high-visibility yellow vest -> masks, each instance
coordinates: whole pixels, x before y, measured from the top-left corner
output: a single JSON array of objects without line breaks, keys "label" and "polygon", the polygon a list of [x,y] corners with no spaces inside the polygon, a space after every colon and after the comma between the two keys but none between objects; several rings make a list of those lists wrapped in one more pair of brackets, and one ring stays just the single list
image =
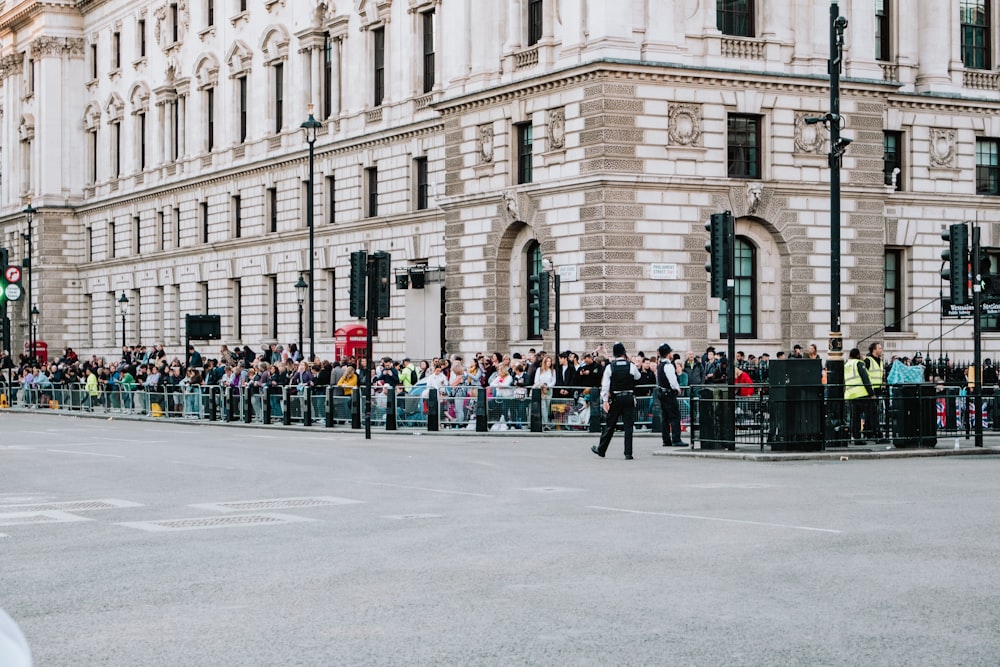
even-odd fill
[{"label": "high-visibility yellow vest", "polygon": [[848,359],[845,363],[845,368],[844,377],[845,387],[844,396],[845,400],[851,400],[866,397],[867,393],[860,374],[860,368],[861,360],[857,359]]},{"label": "high-visibility yellow vest", "polygon": [[[884,372],[883,361],[874,357],[869,356],[866,360],[866,368],[868,372],[870,382],[873,390],[877,390],[881,388],[883,384]],[[867,359],[871,360],[870,365],[867,361]]]}]

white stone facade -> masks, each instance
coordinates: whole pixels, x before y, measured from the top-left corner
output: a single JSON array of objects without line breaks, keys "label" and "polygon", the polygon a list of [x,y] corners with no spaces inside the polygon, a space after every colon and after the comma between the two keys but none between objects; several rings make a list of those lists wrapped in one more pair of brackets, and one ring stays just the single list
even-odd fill
[{"label": "white stone facade", "polygon": [[[115,302],[123,292],[131,299],[125,339],[180,348],[185,313],[220,313],[225,344],[296,341],[298,309],[293,284],[309,264],[306,213],[307,146],[300,125],[311,102],[322,125],[316,142],[314,192],[316,353],[332,357],[334,329],[357,323],[348,314],[349,257],[357,249],[389,251],[396,271],[427,265],[426,288],[393,291],[393,316],[381,323],[376,353],[421,358],[448,353],[553,347],[551,329],[539,340],[529,337],[526,251],[535,241],[562,274],[561,346],[578,350],[617,340],[650,353],[664,339],[680,350],[719,343],[718,300],[709,299],[704,224],[712,212],[732,210],[739,234],[755,249],[756,336],[737,345],[755,354],[816,341],[823,350],[830,326],[830,208],[827,134],[803,119],[829,111],[829,4],[801,1],[756,0],[753,37],[724,36],[717,27],[717,0],[608,0],[487,3],[470,0],[52,0],[45,2],[0,2],[0,244],[24,258],[25,204],[34,205],[34,302],[41,309],[39,339],[87,353],[110,354],[123,342]],[[998,69],[970,69],[962,65],[958,0],[889,0],[891,59],[876,59],[873,2],[846,0],[839,9],[848,19],[842,87],[843,133],[853,139],[843,161],[841,305],[845,348],[871,335],[884,340],[888,354],[939,347],[939,311],[941,228],[954,221],[979,220],[985,245],[1000,245],[1000,197],[976,194],[977,138],[1000,138]],[[760,178],[730,178],[727,121],[734,113],[756,118],[760,128]],[[886,249],[901,251],[902,314],[918,311],[896,331],[883,334]],[[901,132],[901,190],[883,184],[883,131]],[[527,123],[533,135],[530,182],[518,184],[517,136]],[[15,348],[28,336],[26,300],[10,306]],[[970,349],[971,324],[945,335],[945,351]],[[384,63],[384,96],[378,103],[376,59]],[[993,29],[990,49],[1000,61],[1000,31]]]}]

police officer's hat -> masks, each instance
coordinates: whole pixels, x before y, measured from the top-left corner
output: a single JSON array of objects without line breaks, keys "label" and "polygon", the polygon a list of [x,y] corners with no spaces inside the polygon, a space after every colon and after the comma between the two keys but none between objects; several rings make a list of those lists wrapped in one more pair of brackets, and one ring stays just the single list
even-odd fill
[{"label": "police officer's hat", "polygon": [[658,352],[661,357],[664,357],[672,352],[672,347],[668,343],[664,342],[658,348]]},{"label": "police officer's hat", "polygon": [[617,357],[626,356],[626,349],[624,345],[620,342],[616,342],[613,346],[613,356]]}]

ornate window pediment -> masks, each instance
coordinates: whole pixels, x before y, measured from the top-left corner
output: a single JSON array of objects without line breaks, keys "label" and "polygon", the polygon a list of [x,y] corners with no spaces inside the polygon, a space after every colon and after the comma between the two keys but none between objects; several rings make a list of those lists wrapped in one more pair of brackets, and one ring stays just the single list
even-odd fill
[{"label": "ornate window pediment", "polygon": [[105,111],[107,115],[107,122],[110,124],[121,121],[124,116],[125,101],[116,93],[112,93],[105,105]]},{"label": "ornate window pediment", "polygon": [[133,114],[148,112],[149,108],[150,95],[150,91],[148,87],[145,83],[140,82],[134,85],[129,95],[130,102]]},{"label": "ornate window pediment", "polygon": [[276,61],[287,60],[290,38],[287,30],[282,25],[272,25],[265,32],[261,43],[260,48],[264,55],[266,64],[271,64]]},{"label": "ornate window pediment", "polygon": [[218,61],[214,54],[204,54],[197,62],[195,69],[195,76],[197,83],[197,89],[202,90],[217,86],[220,66]]},{"label": "ornate window pediment", "polygon": [[91,102],[87,107],[85,111],[83,120],[85,129],[88,131],[95,131],[100,125],[102,113],[99,104],[96,102]]},{"label": "ornate window pediment", "polygon": [[226,60],[230,73],[230,77],[235,78],[250,71],[252,62],[253,53],[246,44],[239,40],[236,40],[227,53]]},{"label": "ornate window pediment", "polygon": [[361,20],[361,29],[364,31],[388,23],[390,19],[392,0],[357,0],[356,5],[356,10]]}]

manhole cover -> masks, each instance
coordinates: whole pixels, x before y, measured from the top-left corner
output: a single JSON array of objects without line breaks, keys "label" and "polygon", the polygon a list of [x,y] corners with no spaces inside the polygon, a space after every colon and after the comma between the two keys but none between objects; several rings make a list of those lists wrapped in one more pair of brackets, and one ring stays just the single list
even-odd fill
[{"label": "manhole cover", "polygon": [[320,497],[297,497],[213,503],[190,505],[197,508],[223,512],[234,512],[300,508],[354,504],[362,503],[363,501],[344,498],[324,496]]},{"label": "manhole cover", "polygon": [[256,526],[277,525],[300,522],[313,521],[313,519],[281,514],[252,514],[248,515],[222,516],[140,522],[124,522],[119,525],[152,532],[195,530],[233,527],[242,526]]},{"label": "manhole cover", "polygon": [[0,505],[0,513],[21,512],[31,512],[51,510],[68,511],[90,511],[134,507],[140,507],[140,503],[114,499],[103,499],[99,500],[75,501],[11,505]]}]

